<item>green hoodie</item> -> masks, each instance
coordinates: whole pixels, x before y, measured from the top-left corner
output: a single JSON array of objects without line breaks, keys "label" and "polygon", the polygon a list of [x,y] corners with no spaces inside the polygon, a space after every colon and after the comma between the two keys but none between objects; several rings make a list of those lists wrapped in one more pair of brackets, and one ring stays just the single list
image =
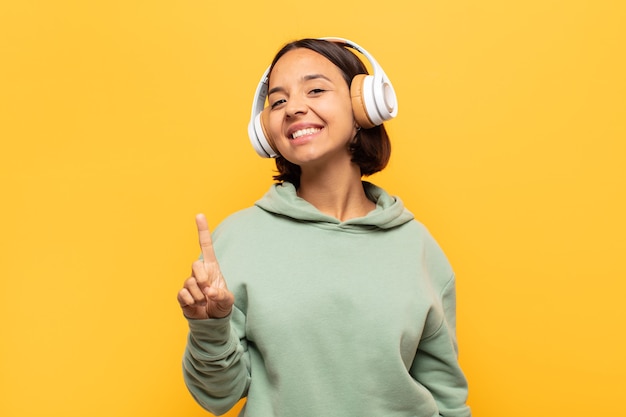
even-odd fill
[{"label": "green hoodie", "polygon": [[377,208],[365,216],[343,222],[324,214],[298,196],[290,183],[276,184],[254,206],[231,215],[213,232],[214,247],[221,269],[236,300],[231,315],[223,319],[189,320],[189,338],[183,361],[183,373],[188,388],[198,403],[214,414],[224,414],[241,398],[248,397],[240,416],[253,417],[431,417],[435,416],[466,417],[472,415],[466,403],[467,385],[457,360],[454,274],[444,254],[425,228],[404,207],[401,201],[372,184],[363,182],[366,193]]}]

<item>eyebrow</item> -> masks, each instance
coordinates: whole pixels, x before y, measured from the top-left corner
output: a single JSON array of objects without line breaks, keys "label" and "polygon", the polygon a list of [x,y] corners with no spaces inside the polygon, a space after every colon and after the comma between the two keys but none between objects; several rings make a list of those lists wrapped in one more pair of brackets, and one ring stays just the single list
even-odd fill
[{"label": "eyebrow", "polygon": [[[316,79],[324,79],[330,82],[332,82],[329,78],[322,74],[309,74],[311,75],[306,75],[302,78],[304,82],[305,81],[308,81]],[[284,91],[286,90],[282,87],[278,86],[273,88],[269,90],[267,94],[268,96],[274,93]]]}]

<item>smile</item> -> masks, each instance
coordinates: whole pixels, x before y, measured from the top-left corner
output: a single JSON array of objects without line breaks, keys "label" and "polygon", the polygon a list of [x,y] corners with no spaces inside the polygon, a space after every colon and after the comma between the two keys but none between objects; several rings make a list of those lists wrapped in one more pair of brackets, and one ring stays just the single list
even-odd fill
[{"label": "smile", "polygon": [[298,130],[292,134],[292,139],[296,139],[303,136],[313,134],[318,132],[322,129],[318,128],[308,128],[304,129]]}]

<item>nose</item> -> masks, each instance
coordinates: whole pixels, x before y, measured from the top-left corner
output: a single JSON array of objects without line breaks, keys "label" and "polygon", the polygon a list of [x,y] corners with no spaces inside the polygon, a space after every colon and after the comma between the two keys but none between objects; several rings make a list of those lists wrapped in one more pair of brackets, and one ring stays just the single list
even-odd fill
[{"label": "nose", "polygon": [[287,102],[285,108],[285,113],[287,117],[293,117],[300,114],[305,114],[308,110],[307,104],[305,99],[297,95],[293,95]]}]

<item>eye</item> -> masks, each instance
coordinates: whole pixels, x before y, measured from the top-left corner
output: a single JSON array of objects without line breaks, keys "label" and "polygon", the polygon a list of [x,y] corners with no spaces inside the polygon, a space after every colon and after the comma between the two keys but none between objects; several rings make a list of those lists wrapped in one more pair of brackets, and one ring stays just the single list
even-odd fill
[{"label": "eye", "polygon": [[310,94],[317,95],[318,95],[326,91],[326,90],[319,88],[315,88],[310,91]]},{"label": "eye", "polygon": [[280,105],[286,102],[286,100],[284,99],[280,99],[275,101],[270,104],[270,108],[274,109],[275,108]]}]

